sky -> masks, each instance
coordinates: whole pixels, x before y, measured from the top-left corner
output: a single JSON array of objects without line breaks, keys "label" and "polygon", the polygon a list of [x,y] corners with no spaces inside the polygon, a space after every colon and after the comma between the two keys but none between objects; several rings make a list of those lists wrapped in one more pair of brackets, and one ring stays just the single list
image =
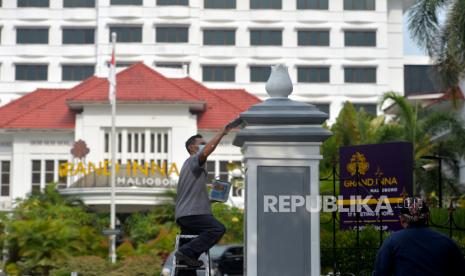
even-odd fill
[{"label": "sky", "polygon": [[[404,55],[412,55],[416,56],[421,55],[427,55],[425,51],[419,48],[414,41],[410,38],[410,34],[408,30],[408,12],[405,12],[403,18],[403,27],[404,49]],[[437,14],[439,23],[441,24],[445,21],[447,13],[447,8],[441,8]]]},{"label": "sky", "polygon": [[416,43],[410,38],[410,34],[407,27],[408,23],[408,18],[407,13],[404,13],[403,26],[404,49],[404,55],[412,55],[416,56],[421,55],[426,55],[426,53],[416,45]]}]

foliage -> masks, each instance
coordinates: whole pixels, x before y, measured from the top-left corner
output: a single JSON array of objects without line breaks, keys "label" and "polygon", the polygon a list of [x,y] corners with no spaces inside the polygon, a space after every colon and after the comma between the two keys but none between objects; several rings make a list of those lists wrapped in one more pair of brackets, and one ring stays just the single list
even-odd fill
[{"label": "foliage", "polygon": [[220,222],[224,224],[226,228],[226,232],[222,239],[221,239],[220,243],[224,244],[233,243],[243,243],[244,217],[243,210],[238,208],[228,206],[224,204],[219,203],[215,203],[212,207],[213,214]]},{"label": "foliage", "polygon": [[48,274],[49,270],[73,256],[96,254],[102,256],[106,253],[105,241],[100,232],[103,225],[99,224],[101,220],[93,214],[87,212],[84,206],[75,200],[63,198],[55,189],[55,185],[48,185],[42,194],[32,195],[28,198],[17,201],[17,206],[8,218],[4,221],[8,234],[4,237],[10,251],[10,262],[15,262],[21,273],[29,273]]},{"label": "foliage", "polygon": [[61,264],[60,263],[60,268],[53,269],[50,273],[51,276],[69,276],[73,272],[78,272],[78,275],[87,276],[97,276],[106,275],[109,269],[109,265],[108,261],[98,256],[78,256],[76,257],[69,258]]},{"label": "foliage", "polygon": [[161,259],[155,256],[150,256],[144,255],[146,256],[135,256],[126,258],[120,265],[111,271],[108,275],[111,276],[156,276],[160,275],[161,271]]},{"label": "foliage", "polygon": [[[438,66],[439,71],[445,87],[454,89],[456,92],[459,81],[463,76],[465,69],[465,18],[462,13],[465,9],[465,1],[461,0],[418,0],[409,11],[409,28],[411,35],[421,47],[425,48],[430,56]],[[444,9],[448,10],[445,22],[441,24],[438,19],[438,12]]]},{"label": "foliage", "polygon": [[[444,193],[457,198],[460,194],[457,182],[459,167],[457,161],[465,156],[465,130],[462,122],[454,112],[442,111],[432,108],[424,108],[419,105],[410,103],[407,99],[393,92],[388,92],[381,98],[381,105],[387,102],[395,103],[396,114],[388,120],[385,116],[372,116],[363,111],[357,112],[350,102],[346,102],[335,122],[330,129],[334,135],[325,141],[321,148],[323,159],[320,164],[320,176],[325,177],[331,176],[333,165],[337,165],[340,146],[382,143],[394,141],[403,141],[412,142],[414,149],[414,192],[429,195],[437,188],[438,170],[426,171],[421,167],[433,161],[423,159],[424,156],[442,156],[444,167],[449,169],[449,173],[442,174]],[[333,186],[329,179],[323,182],[322,191],[332,194],[327,188]],[[340,169],[336,166],[336,172]]]},{"label": "foliage", "polygon": [[[412,143],[414,148],[414,158],[416,166],[414,168],[414,191],[418,194],[421,190],[428,193],[435,188],[432,179],[438,179],[432,177],[431,173],[427,173],[422,169],[422,165],[431,162],[421,158],[424,156],[441,156],[443,160],[453,172],[452,179],[448,180],[453,182],[458,174],[458,167],[457,160],[460,160],[465,154],[465,130],[463,127],[464,123],[459,119],[457,115],[451,112],[436,110],[432,108],[424,108],[417,104],[413,105],[405,98],[393,92],[389,92],[384,94],[381,101],[381,105],[388,101],[395,103],[397,108],[397,112],[390,124],[397,126],[400,130],[399,140],[408,141]],[[458,191],[454,183],[450,183],[451,193],[458,195]],[[445,175],[444,179],[447,184],[448,179]]]},{"label": "foliage", "polygon": [[114,265],[110,265],[105,259],[95,256],[81,256],[67,259],[61,266],[59,269],[55,269],[50,272],[50,276],[69,276],[71,272],[78,272],[78,275],[89,276],[99,276],[103,275],[116,276],[157,276],[160,274],[161,262],[160,258],[152,256],[135,256],[127,258],[123,261]]},{"label": "foliage", "polygon": [[332,165],[338,161],[339,149],[341,146],[345,146],[367,144],[380,143],[397,140],[401,135],[401,129],[397,125],[386,123],[385,117],[383,115],[375,117],[375,116],[367,114],[364,110],[357,112],[352,103],[346,102],[340,112],[335,122],[330,129],[334,135],[325,141],[322,146],[322,151],[323,159],[320,164],[320,171],[322,175],[327,175],[331,173]]}]

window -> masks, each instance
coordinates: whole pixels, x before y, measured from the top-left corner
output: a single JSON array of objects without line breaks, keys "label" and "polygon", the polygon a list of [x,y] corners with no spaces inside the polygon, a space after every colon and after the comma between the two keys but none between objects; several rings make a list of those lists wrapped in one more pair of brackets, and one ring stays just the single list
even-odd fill
[{"label": "window", "polygon": [[375,104],[369,104],[353,103],[354,108],[359,112],[363,109],[366,113],[377,116],[376,115],[377,113],[377,105]]},{"label": "window", "polygon": [[10,161],[0,161],[0,186],[1,184],[0,191],[0,195],[3,196],[9,196],[10,194],[10,189],[11,177],[10,179],[11,173],[11,165]]},{"label": "window", "polygon": [[271,66],[251,66],[250,69],[250,81],[253,82],[267,82],[269,77],[271,73]]},{"label": "window", "polygon": [[80,7],[78,8],[85,7],[83,8],[91,7],[95,7],[95,0],[64,0],[63,5],[64,8],[75,8]]},{"label": "window", "polygon": [[54,160],[45,160],[45,184],[49,184],[54,182]]},{"label": "window", "polygon": [[18,28],[16,32],[16,43],[19,44],[48,44],[48,28]]},{"label": "window", "polygon": [[[167,129],[133,129],[127,128],[129,129],[117,129],[116,142],[116,150],[117,154],[116,159],[122,159],[124,155],[126,160],[137,161],[139,165],[144,164],[150,165],[150,159],[158,164],[163,165],[163,161],[168,162],[169,153],[170,137]],[[110,129],[105,129],[103,138],[104,146],[104,153],[106,157],[110,158],[111,146],[111,133]]]},{"label": "window", "polygon": [[227,82],[231,82],[235,81],[235,66],[231,66],[229,65],[225,66],[219,65],[205,65],[202,67],[203,71],[203,81],[210,81]]},{"label": "window", "polygon": [[157,0],[157,5],[161,5],[159,6],[166,5],[177,5],[188,6],[189,4],[189,0]]},{"label": "window", "polygon": [[280,0],[250,0],[250,9],[281,9],[282,7],[282,1]]},{"label": "window", "polygon": [[298,33],[298,45],[301,46],[329,46],[329,30],[299,30]]},{"label": "window", "polygon": [[63,65],[62,68],[62,80],[65,81],[80,81],[89,78],[89,77],[94,75],[94,71],[95,71],[94,65]]},{"label": "window", "polygon": [[376,31],[346,31],[344,32],[345,36],[345,46],[376,46]]},{"label": "window", "polygon": [[49,0],[18,0],[17,3],[17,7],[49,7]]},{"label": "window", "polygon": [[251,30],[250,33],[250,44],[253,45],[257,46],[264,45],[282,45],[282,31],[280,30]]},{"label": "window", "polygon": [[375,0],[344,0],[344,10],[375,10]]},{"label": "window", "polygon": [[95,36],[94,34],[95,30],[90,28],[82,29],[73,28],[71,29],[63,29],[62,42],[64,44],[93,44],[95,41]]},{"label": "window", "polygon": [[159,62],[155,63],[155,65],[156,67],[165,68],[182,69],[183,67],[183,63],[160,63],[162,62],[158,63]]},{"label": "window", "polygon": [[329,83],[330,79],[329,74],[329,67],[321,67],[313,66],[311,67],[298,67],[298,82],[305,83]]},{"label": "window", "polygon": [[207,174],[208,172],[207,179],[207,183],[212,183],[216,176],[215,165],[216,161],[207,161],[206,164]]},{"label": "window", "polygon": [[309,9],[324,10],[328,10],[328,0],[297,0],[297,9]]},{"label": "window", "polygon": [[156,27],[156,42],[167,43],[187,43],[188,41],[188,27]]},{"label": "window", "polygon": [[[116,64],[116,68],[126,68],[131,66],[135,64],[141,62],[139,61],[122,61],[118,62],[117,60]],[[108,67],[110,67],[110,61],[108,61],[107,64]]]},{"label": "window", "polygon": [[236,0],[204,0],[204,8],[207,9],[235,9],[236,7]]},{"label": "window", "polygon": [[109,40],[111,43],[111,35],[114,31],[117,35],[117,42],[126,42],[130,43],[135,42],[142,42],[142,28],[140,27],[110,27],[110,31]]},{"label": "window", "polygon": [[440,79],[439,74],[437,70],[434,66],[428,65],[404,65],[404,90],[406,95],[423,94],[434,93],[438,93],[443,90]]},{"label": "window", "polygon": [[219,179],[223,181],[227,181],[229,180],[228,161],[219,161]]},{"label": "window", "polygon": [[48,66],[46,65],[32,65],[20,64],[22,65],[17,64],[16,66],[15,64],[15,79],[18,80],[29,80],[34,81],[41,80],[46,81],[48,77]]},{"label": "window", "polygon": [[142,5],[142,0],[111,0],[110,3],[110,5]]},{"label": "window", "polygon": [[40,192],[41,180],[42,175],[41,172],[41,160],[32,160],[32,178],[31,192],[34,193],[38,193]]},{"label": "window", "polygon": [[206,45],[235,45],[235,30],[204,30],[203,33],[203,44]]},{"label": "window", "polygon": [[345,82],[348,83],[376,83],[376,67],[345,67],[344,70],[344,74]]}]

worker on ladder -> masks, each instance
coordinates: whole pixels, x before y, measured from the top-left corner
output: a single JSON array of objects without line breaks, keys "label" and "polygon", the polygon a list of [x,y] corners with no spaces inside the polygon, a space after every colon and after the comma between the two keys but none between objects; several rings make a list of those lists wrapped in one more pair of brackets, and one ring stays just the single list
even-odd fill
[{"label": "worker on ladder", "polygon": [[[191,137],[186,141],[185,146],[190,156],[184,163],[181,169],[177,189],[177,196],[175,210],[175,215],[176,223],[181,227],[181,235],[197,235],[197,237],[181,245],[175,253],[175,257],[176,261],[185,265],[193,267],[201,267],[204,263],[199,258],[202,253],[206,252],[218,242],[222,237],[226,230],[225,226],[212,215],[211,204],[207,189],[207,172],[205,165],[208,157],[215,149],[222,139],[232,128],[236,127],[241,123],[241,119],[236,119],[228,124],[220,131],[207,143],[203,137],[198,134]],[[187,270],[185,275],[196,275],[194,270]]]}]

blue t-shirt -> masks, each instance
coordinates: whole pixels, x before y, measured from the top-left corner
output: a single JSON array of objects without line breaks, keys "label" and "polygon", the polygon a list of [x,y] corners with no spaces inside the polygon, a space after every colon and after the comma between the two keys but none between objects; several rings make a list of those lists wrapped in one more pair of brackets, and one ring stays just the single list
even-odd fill
[{"label": "blue t-shirt", "polygon": [[391,234],[384,242],[377,255],[374,274],[376,276],[385,276],[390,275],[401,276],[422,275],[420,276],[439,275],[465,275],[465,261],[463,256],[455,242],[448,237],[442,234],[432,230],[425,226],[417,226],[407,228]]}]

